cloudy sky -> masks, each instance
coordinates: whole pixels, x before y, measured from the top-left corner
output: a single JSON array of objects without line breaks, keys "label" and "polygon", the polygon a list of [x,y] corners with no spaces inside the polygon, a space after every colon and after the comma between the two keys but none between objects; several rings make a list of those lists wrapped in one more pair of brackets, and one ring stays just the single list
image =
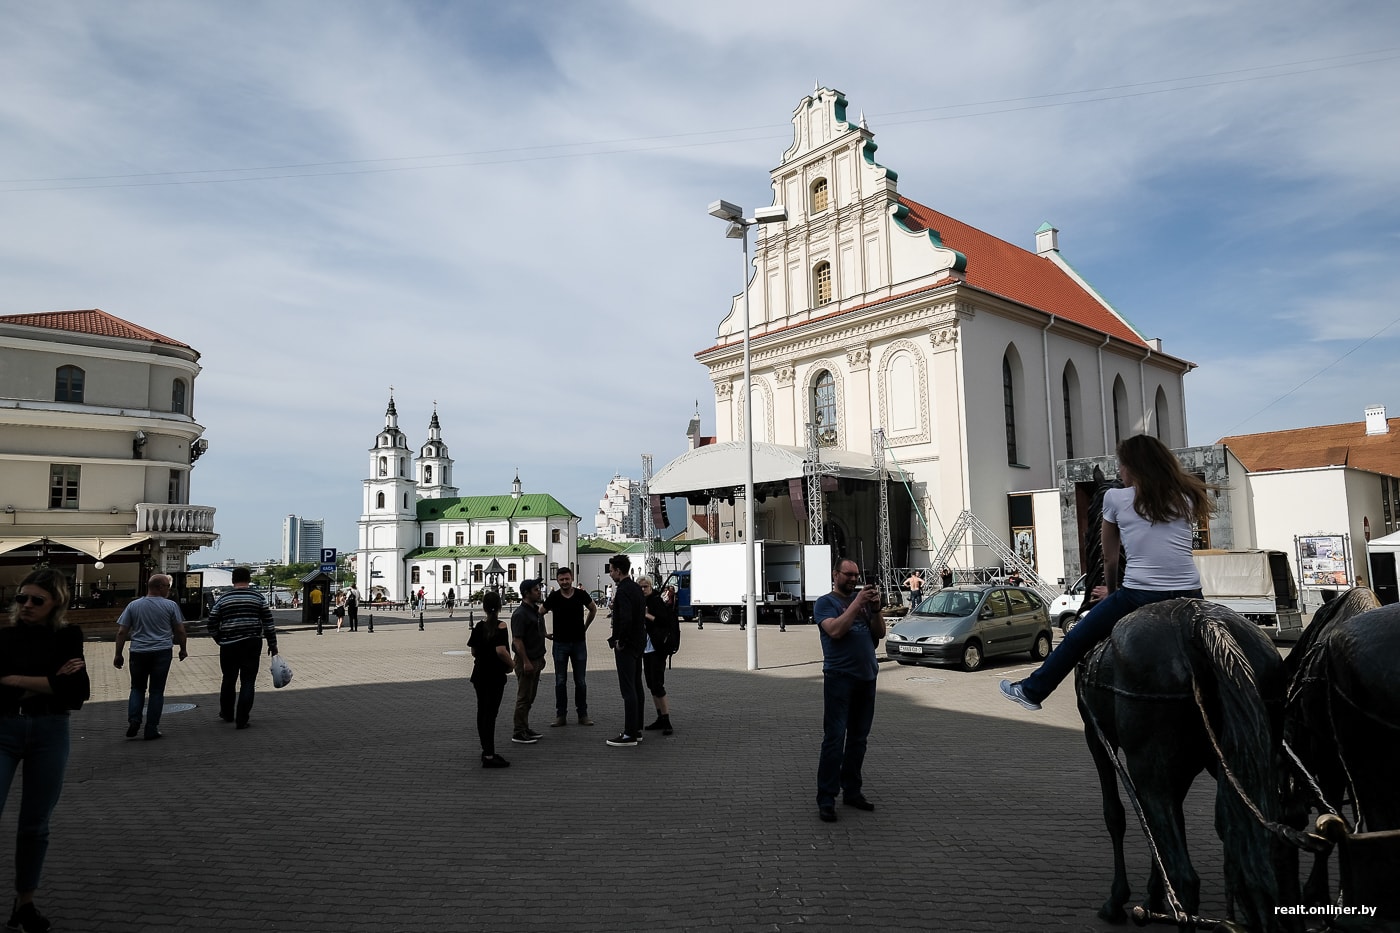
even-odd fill
[{"label": "cloudy sky", "polygon": [[1061,252],[1144,333],[1201,367],[1187,379],[1190,440],[1360,419],[1368,403],[1400,413],[1400,117],[1400,6],[1390,2],[965,3],[921,2],[445,2],[0,2],[0,314],[97,307],[190,344],[203,354],[194,407],[211,447],[194,472],[193,501],[218,507],[219,557],[276,557],[285,514],[326,519],[329,545],[353,548],[368,454],[392,386],[411,445],[422,443],[435,400],[464,494],[506,493],[517,469],[526,491],[551,492],[591,525],[599,496],[615,471],[638,477],[643,452],[660,466],[679,453],[697,400],[706,433],[714,432],[712,387],[693,353],[709,345],[737,287],[739,252],[704,206],[719,196],[748,207],[771,202],[768,173],[791,140],[791,111],[816,82],[845,92],[853,116],[863,112],[904,195],[1028,248],[1043,220],[1061,228]]}]

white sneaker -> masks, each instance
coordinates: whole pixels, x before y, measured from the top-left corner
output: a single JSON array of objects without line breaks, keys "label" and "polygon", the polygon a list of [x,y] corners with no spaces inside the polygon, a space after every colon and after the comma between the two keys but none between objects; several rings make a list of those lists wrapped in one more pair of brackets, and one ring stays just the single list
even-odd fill
[{"label": "white sneaker", "polygon": [[1007,699],[1020,705],[1028,710],[1037,711],[1042,709],[1041,704],[1034,702],[1027,698],[1020,683],[1013,683],[1003,678],[1000,682],[1000,691]]}]

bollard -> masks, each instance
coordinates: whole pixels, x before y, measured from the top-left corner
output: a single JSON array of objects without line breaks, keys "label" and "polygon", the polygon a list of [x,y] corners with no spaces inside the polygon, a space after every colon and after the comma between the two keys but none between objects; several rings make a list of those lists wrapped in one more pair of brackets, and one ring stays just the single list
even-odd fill
[{"label": "bollard", "polygon": [[316,623],[316,634],[319,636],[323,634],[323,621],[320,615],[318,613]]},{"label": "bollard", "polygon": [[367,633],[374,633],[374,616],[372,612],[368,614],[368,618]]},{"label": "bollard", "polygon": [[418,627],[419,631],[424,631],[424,613],[420,610],[418,614]]}]

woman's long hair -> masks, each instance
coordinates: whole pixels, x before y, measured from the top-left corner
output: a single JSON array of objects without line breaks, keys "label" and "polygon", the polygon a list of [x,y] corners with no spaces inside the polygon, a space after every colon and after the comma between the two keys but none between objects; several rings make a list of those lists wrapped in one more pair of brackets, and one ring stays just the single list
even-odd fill
[{"label": "woman's long hair", "polygon": [[1120,463],[1130,471],[1135,491],[1135,511],[1146,520],[1155,524],[1185,518],[1188,522],[1205,523],[1213,508],[1208,493],[1208,486],[1203,480],[1185,471],[1178,460],[1160,440],[1149,435],[1140,434],[1125,439],[1118,445],[1117,454]]},{"label": "woman's long hair", "polygon": [[[62,627],[69,600],[69,592],[66,579],[61,573],[47,568],[33,571],[20,582],[19,588],[29,585],[36,586],[48,592],[53,604],[47,622],[54,629]],[[18,623],[20,605],[16,603],[11,606],[9,617],[9,624],[13,625]]]}]

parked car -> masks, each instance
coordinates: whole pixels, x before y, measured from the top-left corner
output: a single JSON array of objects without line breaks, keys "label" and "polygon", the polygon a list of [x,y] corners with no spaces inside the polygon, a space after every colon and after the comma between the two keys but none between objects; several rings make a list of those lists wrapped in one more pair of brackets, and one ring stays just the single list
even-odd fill
[{"label": "parked car", "polygon": [[1069,632],[1078,620],[1078,611],[1083,601],[1086,576],[1081,574],[1078,580],[1050,604],[1049,613],[1052,622],[1065,633]]},{"label": "parked car", "polygon": [[942,589],[922,601],[910,615],[892,626],[886,637],[886,654],[901,664],[956,665],[967,671],[979,670],[986,658],[1025,651],[1038,662],[1050,654],[1052,633],[1047,605],[1038,593],[1025,588],[993,584],[962,584]]}]

